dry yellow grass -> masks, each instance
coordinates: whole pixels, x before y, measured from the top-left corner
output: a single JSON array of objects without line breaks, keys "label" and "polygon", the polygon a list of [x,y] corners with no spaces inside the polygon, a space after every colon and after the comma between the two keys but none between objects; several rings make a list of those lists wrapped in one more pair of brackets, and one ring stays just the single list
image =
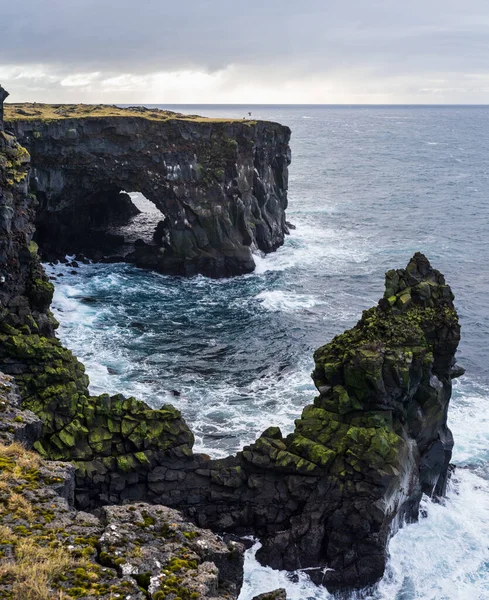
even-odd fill
[{"label": "dry yellow grass", "polygon": [[21,459],[30,464],[34,463],[38,466],[41,462],[41,457],[36,453],[28,450],[19,442],[14,442],[14,443],[7,445],[0,443],[0,455],[10,458]]},{"label": "dry yellow grass", "polygon": [[60,120],[70,118],[138,117],[154,121],[160,121],[179,120],[197,122],[220,122],[224,123],[235,122],[243,122],[249,124],[254,121],[242,119],[209,118],[196,115],[186,115],[158,109],[149,109],[142,107],[133,107],[123,108],[112,105],[58,104],[22,103],[18,104],[4,104],[4,121],[27,120]]},{"label": "dry yellow grass", "polygon": [[10,493],[7,503],[7,507],[8,511],[14,513],[19,517],[26,520],[30,524],[34,523],[36,516],[35,512],[31,503],[22,495],[14,491]]},{"label": "dry yellow grass", "polygon": [[32,451],[28,451],[20,442],[15,442],[9,445],[0,444],[0,456],[15,461],[15,464],[21,469],[26,470],[39,467],[42,462],[40,455]]},{"label": "dry yellow grass", "polygon": [[31,481],[36,478],[37,472],[41,464],[41,458],[37,453],[29,451],[20,443],[16,442],[10,445],[0,444],[0,491],[7,490],[11,482],[21,479]]},{"label": "dry yellow grass", "polygon": [[13,600],[52,600],[51,583],[68,569],[74,566],[72,558],[67,550],[60,548],[43,547],[28,538],[22,538],[17,541],[15,550],[16,562],[0,565],[0,575],[13,577],[12,592]]},{"label": "dry yellow grass", "polygon": [[[54,600],[50,584],[67,569],[76,565],[75,561],[67,550],[59,547],[41,546],[37,540],[18,535],[8,526],[0,524],[0,539],[3,544],[12,544],[15,555],[15,561],[4,559],[0,565],[0,577],[6,577],[11,584],[12,600]],[[0,514],[13,516],[17,519],[22,519],[31,524],[36,521],[35,508],[25,495],[14,489],[27,480],[27,486],[36,479],[37,470],[41,465],[41,458],[36,453],[28,451],[19,442],[7,446],[0,443],[0,492],[2,496]]]}]

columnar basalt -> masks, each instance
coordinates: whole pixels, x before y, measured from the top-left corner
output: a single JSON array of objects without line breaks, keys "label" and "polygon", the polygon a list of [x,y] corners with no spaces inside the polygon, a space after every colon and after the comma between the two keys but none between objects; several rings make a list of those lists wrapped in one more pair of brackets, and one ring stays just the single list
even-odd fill
[{"label": "columnar basalt", "polygon": [[385,293],[378,305],[365,312],[358,324],[316,351],[313,378],[320,393],[297,421],[294,432],[285,437],[277,427],[270,427],[253,443],[234,456],[218,461],[192,451],[193,435],[177,410],[169,405],[157,411],[132,398],[89,395],[83,367],[54,337],[55,322],[48,310],[53,289],[42,272],[32,240],[33,198],[27,195],[28,157],[10,136],[2,133],[0,176],[3,222],[0,240],[5,281],[0,293],[0,369],[16,378],[25,406],[43,421],[42,435],[35,447],[45,458],[74,461],[76,469],[76,502],[82,510],[137,500],[181,509],[200,526],[231,533],[260,535],[263,544],[258,556],[265,564],[286,569],[307,568],[313,580],[333,590],[357,589],[375,583],[384,573],[389,538],[403,520],[416,520],[422,493],[443,495],[446,484],[453,441],[446,422],[452,379],[463,371],[455,367],[455,354],[461,333],[450,287],[422,254],[415,254],[405,269],[387,272]]},{"label": "columnar basalt", "polygon": [[32,155],[32,184],[40,204],[37,216],[38,243],[49,257],[80,251],[101,250],[108,255],[120,246],[121,240],[107,234],[111,222],[131,216],[133,207],[122,192],[140,191],[162,211],[162,217],[152,244],[141,245],[124,255],[127,261],[166,273],[190,275],[200,273],[215,277],[247,273],[254,269],[252,250],[271,252],[281,245],[287,232],[286,217],[290,129],[272,122],[203,119],[150,109],[118,109],[114,107],[78,106],[9,105],[6,110],[7,125]]}]

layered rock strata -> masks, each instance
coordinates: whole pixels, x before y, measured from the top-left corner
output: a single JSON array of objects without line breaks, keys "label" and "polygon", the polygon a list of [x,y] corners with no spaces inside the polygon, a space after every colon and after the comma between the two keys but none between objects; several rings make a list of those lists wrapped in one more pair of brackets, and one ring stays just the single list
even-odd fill
[{"label": "layered rock strata", "polygon": [[190,275],[201,273],[214,277],[227,276],[250,272],[254,269],[252,250],[271,252],[281,245],[287,232],[286,220],[290,129],[276,123],[255,121],[217,120],[191,117],[150,109],[117,109],[113,107],[81,106],[9,105],[5,111],[8,126],[32,155],[32,186],[39,202],[37,217],[38,243],[49,258],[81,251],[88,255],[119,251],[123,240],[110,234],[110,225],[130,217],[134,207],[122,191],[139,191],[159,208],[162,215],[152,243],[141,244],[123,254],[126,260],[164,273]]},{"label": "layered rock strata", "polygon": [[3,221],[0,242],[5,279],[0,295],[0,368],[17,379],[25,408],[32,410],[42,421],[41,437],[34,446],[44,458],[73,461],[76,469],[76,503],[81,510],[138,501],[179,508],[203,527],[240,534],[255,534],[263,539],[259,559],[275,568],[306,569],[314,581],[333,590],[357,589],[375,583],[384,573],[389,538],[402,522],[417,519],[421,494],[443,495],[446,484],[453,440],[446,423],[452,378],[463,372],[455,367],[455,354],[461,333],[450,287],[424,256],[416,253],[405,269],[387,272],[385,293],[378,305],[365,312],[357,325],[316,351],[313,377],[319,392],[312,405],[305,408],[292,433],[285,438],[277,427],[270,427],[255,442],[236,455],[218,461],[192,451],[193,435],[177,410],[169,406],[154,411],[142,402],[121,396],[90,397],[82,364],[53,337],[55,322],[48,310],[53,288],[43,275],[32,240],[32,198],[27,197],[26,178],[28,158],[10,136],[3,135],[0,176]]}]

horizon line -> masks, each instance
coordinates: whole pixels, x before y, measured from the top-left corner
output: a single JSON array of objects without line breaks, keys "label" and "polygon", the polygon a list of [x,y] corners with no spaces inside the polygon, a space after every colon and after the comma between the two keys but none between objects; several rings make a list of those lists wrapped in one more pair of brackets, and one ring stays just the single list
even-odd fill
[{"label": "horizon line", "polygon": [[485,107],[489,107],[489,103],[383,103],[231,103],[221,102],[211,103],[207,102],[203,103],[194,102],[190,103],[172,102],[135,102],[129,103],[107,102],[69,102],[57,101],[53,102],[37,101],[19,101],[15,102],[4,102],[4,105],[35,104],[66,105],[95,105],[118,106],[145,106],[149,105],[160,106],[166,105],[179,106],[225,106],[248,107],[252,106],[295,107],[382,107]]}]

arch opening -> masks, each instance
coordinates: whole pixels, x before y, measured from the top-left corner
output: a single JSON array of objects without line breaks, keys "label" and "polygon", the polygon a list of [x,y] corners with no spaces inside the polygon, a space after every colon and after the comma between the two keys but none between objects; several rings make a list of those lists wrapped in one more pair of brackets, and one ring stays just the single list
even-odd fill
[{"label": "arch opening", "polygon": [[169,245],[169,234],[165,224],[168,220],[157,206],[138,191],[127,192],[118,185],[108,185],[97,191],[80,196],[66,206],[60,206],[54,211],[43,192],[38,191],[37,196],[39,203],[37,218],[35,239],[40,248],[43,259],[48,261],[63,260],[66,255],[74,255],[92,260],[116,262],[126,260],[133,263],[143,247],[146,253],[152,248],[153,252]]}]

